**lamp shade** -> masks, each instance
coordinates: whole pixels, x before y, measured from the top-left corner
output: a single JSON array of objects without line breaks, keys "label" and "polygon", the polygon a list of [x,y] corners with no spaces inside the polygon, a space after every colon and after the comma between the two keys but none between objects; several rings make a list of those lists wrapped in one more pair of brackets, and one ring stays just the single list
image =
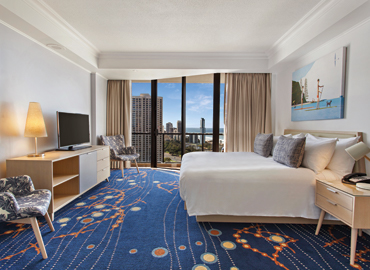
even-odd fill
[{"label": "lamp shade", "polygon": [[360,142],[356,144],[345,149],[346,152],[356,161],[362,158],[368,153],[370,152],[370,150],[366,144],[362,142]]},{"label": "lamp shade", "polygon": [[25,128],[24,137],[47,137],[47,133],[43,116],[40,104],[36,102],[30,102],[29,105]]}]

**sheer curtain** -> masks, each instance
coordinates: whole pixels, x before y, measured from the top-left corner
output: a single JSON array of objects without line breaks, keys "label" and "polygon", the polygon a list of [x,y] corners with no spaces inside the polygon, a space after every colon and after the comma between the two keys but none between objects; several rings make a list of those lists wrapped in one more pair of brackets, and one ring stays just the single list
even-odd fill
[{"label": "sheer curtain", "polygon": [[[127,146],[131,146],[131,101],[132,97],[131,90],[131,81],[127,80],[109,80],[107,90],[107,125],[106,130],[108,136],[120,134],[124,134],[125,144]],[[125,167],[130,167],[130,162],[125,162]]]},{"label": "sheer curtain", "polygon": [[224,106],[225,128],[225,152],[248,152],[253,151],[253,147],[255,136],[259,133],[271,133],[272,129],[271,116],[271,74],[263,74],[259,73],[253,74],[236,73],[230,74],[225,75],[225,102]]}]

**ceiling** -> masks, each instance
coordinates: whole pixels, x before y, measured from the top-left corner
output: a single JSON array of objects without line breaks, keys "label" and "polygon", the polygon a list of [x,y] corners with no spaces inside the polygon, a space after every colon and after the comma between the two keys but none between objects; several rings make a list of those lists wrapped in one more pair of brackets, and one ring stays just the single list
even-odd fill
[{"label": "ceiling", "polygon": [[[368,1],[361,0],[204,0],[169,1],[165,0],[25,0],[0,0],[0,22],[10,27],[44,46],[52,44],[61,45],[62,50],[49,49],[91,72],[96,72],[109,79],[149,79],[201,74],[212,72],[266,72],[276,65],[288,59],[292,56],[297,57],[310,50],[313,45],[324,44],[331,36],[323,34],[344,18]],[[357,17],[349,20],[347,28],[362,18]]]},{"label": "ceiling", "polygon": [[227,0],[195,0],[179,1],[157,0],[153,1],[143,0],[113,0],[109,1],[93,0],[44,0],[44,2],[97,48],[101,52],[264,52],[271,48],[274,43],[307,13],[321,1],[319,0]]}]

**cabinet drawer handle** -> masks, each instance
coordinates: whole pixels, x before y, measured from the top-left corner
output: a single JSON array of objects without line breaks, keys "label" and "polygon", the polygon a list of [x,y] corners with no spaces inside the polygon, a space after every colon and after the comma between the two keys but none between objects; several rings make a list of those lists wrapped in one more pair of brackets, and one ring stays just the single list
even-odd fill
[{"label": "cabinet drawer handle", "polygon": [[335,203],[329,200],[326,201],[335,206],[337,206],[337,203]]},{"label": "cabinet drawer handle", "polygon": [[338,192],[335,190],[328,188],[327,189],[327,190],[333,193],[337,194]]},{"label": "cabinet drawer handle", "polygon": [[101,171],[104,171],[108,168],[106,168]]},{"label": "cabinet drawer handle", "polygon": [[106,160],[108,158],[105,158],[101,160]]}]

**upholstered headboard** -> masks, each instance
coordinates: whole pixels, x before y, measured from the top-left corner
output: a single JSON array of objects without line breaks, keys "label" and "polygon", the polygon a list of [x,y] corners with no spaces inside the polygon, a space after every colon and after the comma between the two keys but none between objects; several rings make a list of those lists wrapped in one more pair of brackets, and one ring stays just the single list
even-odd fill
[{"label": "upholstered headboard", "polygon": [[[293,135],[301,133],[309,133],[313,135],[318,137],[339,138],[347,138],[360,136],[359,141],[363,141],[363,133],[361,132],[340,131],[323,131],[307,130],[289,129],[285,129],[283,134],[291,134]],[[354,167],[353,172],[362,172],[366,173],[366,169],[364,157],[356,162]]]}]

